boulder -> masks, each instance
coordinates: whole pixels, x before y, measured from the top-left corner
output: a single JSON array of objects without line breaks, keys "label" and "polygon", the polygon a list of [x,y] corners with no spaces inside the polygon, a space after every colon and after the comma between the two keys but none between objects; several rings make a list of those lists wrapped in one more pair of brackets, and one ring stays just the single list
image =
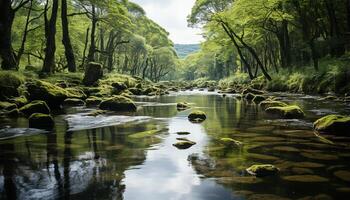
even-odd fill
[{"label": "boulder", "polygon": [[67,99],[68,98],[70,98],[83,99],[83,100],[87,98],[87,96],[83,90],[79,88],[66,88],[66,90],[68,93]]},{"label": "boulder", "polygon": [[17,105],[13,103],[5,102],[0,102],[0,110],[5,110],[9,111],[17,108]]},{"label": "boulder", "polygon": [[141,90],[143,89],[135,88],[129,88],[129,91],[134,95],[141,95],[143,91]]},{"label": "boulder", "polygon": [[345,134],[349,133],[350,127],[350,118],[349,116],[335,115],[329,115],[327,116],[326,116],[317,120],[313,125],[315,130],[321,132],[331,133],[341,135],[347,135]]},{"label": "boulder", "polygon": [[271,107],[284,107],[289,106],[285,103],[280,101],[269,100],[265,100],[265,101],[260,102],[259,106],[260,106],[264,109]]},{"label": "boulder", "polygon": [[253,98],[253,102],[257,104],[261,103],[261,102],[266,100],[266,97],[261,95],[257,95]]},{"label": "boulder", "polygon": [[40,100],[44,101],[52,108],[59,108],[60,106],[63,102],[70,94],[68,91],[60,87],[59,87],[47,82],[37,80],[39,81],[35,81],[27,82],[26,84],[27,90],[29,94],[29,100],[33,101],[36,100]]},{"label": "boulder", "polygon": [[255,97],[255,95],[251,93],[247,93],[245,96],[245,99],[248,100],[253,100]]},{"label": "boulder", "polygon": [[121,91],[122,91],[128,88],[126,84],[121,82],[114,82],[116,83],[112,83],[112,87],[113,87],[118,90]]},{"label": "boulder", "polygon": [[2,71],[0,75],[0,98],[1,100],[5,100],[12,97],[16,97],[19,96],[18,88],[20,87],[23,82],[23,78],[20,76],[16,75],[16,73],[14,72],[8,71]]},{"label": "boulder", "polygon": [[35,113],[51,114],[50,113],[50,109],[47,104],[43,101],[36,100],[20,108],[19,111],[27,116],[27,117]]},{"label": "boulder", "polygon": [[137,108],[134,102],[130,99],[123,96],[115,96],[113,97],[108,99],[101,102],[99,106],[99,107],[101,110],[120,111],[131,111],[133,112],[137,110]]},{"label": "boulder", "polygon": [[275,175],[279,172],[279,169],[273,165],[269,164],[266,164],[262,165],[254,165],[246,169],[247,172],[251,175],[258,177],[263,177]]},{"label": "boulder", "polygon": [[6,111],[6,116],[10,117],[11,118],[17,118],[19,115],[19,110],[18,109],[14,109],[12,110],[11,110],[7,112]]},{"label": "boulder", "polygon": [[201,122],[206,120],[206,118],[207,118],[205,113],[201,111],[193,111],[189,114],[188,118],[190,121],[195,122]]},{"label": "boulder", "polygon": [[92,96],[86,99],[86,105],[89,106],[94,106],[99,105],[102,101],[102,99],[98,97]]},{"label": "boulder", "polygon": [[85,72],[83,81],[84,85],[89,86],[90,86],[94,85],[97,81],[103,77],[103,69],[102,65],[98,63],[91,62],[87,64],[85,68]]},{"label": "boulder", "polygon": [[40,113],[33,113],[29,118],[29,126],[30,128],[45,129],[52,129],[54,126],[54,122],[53,118],[49,115]]},{"label": "boulder", "polygon": [[85,102],[83,100],[79,99],[71,98],[66,99],[63,103],[63,105],[68,106],[85,106]]},{"label": "boulder", "polygon": [[172,145],[179,149],[187,149],[191,147],[197,143],[187,140],[182,140]]},{"label": "boulder", "polygon": [[9,100],[10,102],[15,104],[18,106],[16,107],[21,107],[27,104],[28,103],[28,99],[24,96],[19,96],[21,97],[16,97]]},{"label": "boulder", "polygon": [[274,115],[278,115],[276,116],[282,117],[286,119],[299,119],[304,117],[305,115],[301,108],[299,106],[293,105],[292,106],[278,107],[270,107],[265,110],[268,113]]}]

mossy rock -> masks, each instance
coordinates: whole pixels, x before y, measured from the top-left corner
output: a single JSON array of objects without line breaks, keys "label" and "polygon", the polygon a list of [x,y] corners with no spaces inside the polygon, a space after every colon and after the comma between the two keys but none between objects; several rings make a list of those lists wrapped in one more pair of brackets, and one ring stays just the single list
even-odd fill
[{"label": "mossy rock", "polygon": [[316,131],[329,133],[341,135],[345,135],[349,132],[350,128],[350,118],[349,116],[335,115],[329,115],[319,119],[315,122],[314,123],[314,128]]},{"label": "mossy rock", "polygon": [[285,103],[280,101],[270,100],[266,100],[261,102],[260,102],[259,106],[260,106],[264,109],[271,107],[284,107],[289,106]]},{"label": "mossy rock", "polygon": [[192,133],[188,132],[177,132],[178,135],[190,135]]},{"label": "mossy rock", "polygon": [[253,98],[253,102],[257,104],[259,104],[261,102],[266,100],[266,97],[261,95],[257,95]]},{"label": "mossy rock", "polygon": [[185,110],[190,108],[190,107],[189,103],[185,102],[180,102],[178,103],[177,104],[177,109],[180,110]]},{"label": "mossy rock", "polygon": [[38,113],[33,113],[29,118],[29,126],[30,128],[45,129],[52,129],[54,126],[54,121],[52,117],[52,116],[46,114]]},{"label": "mossy rock", "polygon": [[184,141],[180,141],[172,145],[179,149],[187,149],[191,147],[196,144],[195,142],[187,140],[186,141],[182,140]]},{"label": "mossy rock", "polygon": [[87,96],[83,90],[84,89],[78,88],[66,88],[66,90],[68,93],[67,98],[85,99],[87,98]]},{"label": "mossy rock", "polygon": [[239,147],[239,148],[243,146],[243,143],[237,140],[235,140],[231,138],[221,138],[220,140],[220,144],[221,143],[228,147]]},{"label": "mossy rock", "polygon": [[304,113],[300,107],[295,105],[291,105],[293,106],[277,107],[270,107],[265,110],[267,113],[275,115],[288,119],[297,119],[304,118],[305,114]]},{"label": "mossy rock", "polygon": [[116,83],[112,83],[112,87],[113,87],[118,90],[121,91],[126,90],[128,88],[126,84],[121,82],[114,82]]},{"label": "mossy rock", "polygon": [[263,91],[251,88],[247,88],[243,90],[242,93],[242,94],[246,94],[251,93],[255,95],[261,95],[266,93]]},{"label": "mossy rock", "polygon": [[115,96],[113,97],[108,99],[101,102],[99,106],[99,108],[103,110],[118,111],[129,111],[133,112],[137,110],[137,108],[134,102],[130,99],[123,96]]},{"label": "mossy rock", "polygon": [[141,95],[142,94],[142,90],[138,88],[129,88],[128,90],[134,95]]},{"label": "mossy rock", "polygon": [[47,82],[37,80],[39,81],[35,81],[27,82],[26,84],[27,90],[29,94],[29,99],[33,101],[34,100],[41,100],[47,102],[48,105],[52,108],[59,108],[60,106],[63,102],[70,94],[67,90],[64,89]]},{"label": "mossy rock", "polygon": [[6,112],[6,116],[10,117],[11,118],[17,118],[18,117],[20,112],[19,111],[18,109],[12,109],[14,110],[9,110],[11,111]]},{"label": "mossy rock", "polygon": [[5,110],[9,111],[17,108],[17,105],[13,103],[5,102],[0,102],[0,110]]},{"label": "mossy rock", "polygon": [[99,105],[102,101],[102,98],[93,96],[92,96],[86,99],[86,105],[89,106],[95,106]]},{"label": "mossy rock", "polygon": [[63,105],[68,106],[85,106],[85,102],[83,100],[79,99],[71,98],[66,99],[63,103]]},{"label": "mossy rock", "polygon": [[263,177],[276,175],[279,171],[279,169],[273,165],[269,164],[266,164],[262,165],[254,165],[246,169],[247,172],[252,175],[258,177]]},{"label": "mossy rock", "polygon": [[207,117],[206,118],[206,114],[202,111],[193,111],[189,114],[188,118],[190,121],[195,122],[201,122],[205,121]]},{"label": "mossy rock", "polygon": [[18,89],[23,82],[23,80],[24,78],[19,75],[16,74],[16,72],[10,71],[0,71],[0,99],[4,100],[12,97],[16,97],[20,95],[19,94]]},{"label": "mossy rock", "polygon": [[245,99],[248,100],[253,100],[255,97],[255,95],[251,93],[247,93],[245,96]]},{"label": "mossy rock", "polygon": [[21,97],[16,97],[9,100],[10,102],[15,104],[18,106],[16,107],[21,107],[27,104],[28,103],[28,99],[24,96],[19,96]]},{"label": "mossy rock", "polygon": [[34,101],[20,108],[19,111],[27,116],[29,116],[35,113],[51,114],[50,113],[50,109],[46,103],[47,102],[36,100],[38,101]]}]

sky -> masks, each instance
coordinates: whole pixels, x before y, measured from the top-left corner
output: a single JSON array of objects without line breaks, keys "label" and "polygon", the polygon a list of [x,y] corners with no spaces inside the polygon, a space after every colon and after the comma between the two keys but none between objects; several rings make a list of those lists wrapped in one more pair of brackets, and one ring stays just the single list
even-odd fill
[{"label": "sky", "polygon": [[142,6],[146,12],[147,16],[154,21],[166,29],[170,33],[170,37],[172,41],[176,44],[196,44],[203,40],[200,35],[201,31],[198,29],[189,28],[187,25],[187,17],[190,13],[191,9],[195,2],[195,0],[130,0]]}]

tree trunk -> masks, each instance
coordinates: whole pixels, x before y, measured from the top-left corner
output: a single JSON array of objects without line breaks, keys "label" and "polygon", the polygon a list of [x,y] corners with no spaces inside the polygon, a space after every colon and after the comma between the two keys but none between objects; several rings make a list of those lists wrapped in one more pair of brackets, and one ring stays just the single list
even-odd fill
[{"label": "tree trunk", "polygon": [[50,20],[47,23],[47,13],[44,15],[46,15],[45,20],[46,21],[45,26],[46,24],[45,30],[46,42],[45,55],[44,64],[42,70],[42,72],[47,73],[53,73],[55,70],[55,57],[56,45],[55,41],[56,31],[56,26],[58,7],[58,0],[53,0],[52,11]]},{"label": "tree trunk", "polygon": [[33,1],[31,0],[30,3],[30,7],[28,8],[27,19],[26,17],[26,22],[23,34],[21,45],[18,51],[16,59],[17,68],[19,68],[21,58],[24,52],[25,48],[25,44],[27,37],[28,33],[28,29],[30,22],[30,18],[32,10],[33,5]]},{"label": "tree trunk", "polygon": [[11,4],[11,0],[1,0],[0,3],[0,56],[2,60],[1,67],[1,68],[5,70],[9,70],[16,69],[17,66],[15,54],[14,54],[12,46],[12,27],[15,15],[15,11],[12,9]]},{"label": "tree trunk", "polygon": [[69,26],[67,14],[67,0],[62,0],[61,11],[62,29],[63,36],[62,38],[62,42],[65,48],[65,54],[67,62],[68,71],[71,72],[76,72],[76,65],[74,53],[70,38],[69,31]]},{"label": "tree trunk", "polygon": [[96,13],[96,9],[94,5],[92,3],[92,17],[91,22],[92,20],[92,25],[90,39],[90,46],[89,50],[88,57],[87,61],[90,62],[95,61],[96,44],[95,37],[96,28],[97,22]]},{"label": "tree trunk", "polygon": [[84,67],[86,58],[86,52],[89,38],[89,34],[90,28],[87,28],[85,41],[84,46],[83,54],[82,59],[81,67]]},{"label": "tree trunk", "polygon": [[311,50],[311,54],[314,66],[314,68],[317,72],[319,68],[319,64],[318,62],[319,58],[318,53],[315,46],[314,40],[311,40],[309,43],[310,48]]},{"label": "tree trunk", "polygon": [[350,32],[350,0],[347,0],[346,4],[348,5],[346,5],[347,11],[347,31]]}]

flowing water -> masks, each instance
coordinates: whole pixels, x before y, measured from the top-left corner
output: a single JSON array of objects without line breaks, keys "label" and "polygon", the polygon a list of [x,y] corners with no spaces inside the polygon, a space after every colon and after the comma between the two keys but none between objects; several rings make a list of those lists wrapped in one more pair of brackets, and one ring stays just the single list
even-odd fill
[{"label": "flowing water", "polygon": [[[86,115],[95,108],[66,108],[63,112],[55,114],[55,131],[49,132],[27,129],[28,123],[26,119],[13,120],[0,118],[0,136],[4,139],[0,140],[0,199],[123,199],[127,200],[140,199],[151,200],[180,199],[193,200],[238,199],[348,199],[350,192],[350,138],[338,137],[317,137],[312,130],[312,121],[330,113],[350,114],[350,106],[340,102],[317,102],[313,96],[276,94],[288,103],[301,105],[307,116],[304,120],[285,120],[273,118],[267,115],[255,104],[231,96],[223,97],[216,93],[193,91],[178,93],[157,98],[136,98],[139,108],[137,114],[123,113],[110,113],[96,117]],[[244,170],[254,164],[274,164],[281,170],[278,176],[259,178],[248,175]],[[187,116],[191,110],[177,112],[175,103],[183,101],[193,103],[192,107],[207,112],[207,120],[201,124],[188,122]],[[245,143],[242,148],[230,148],[220,145],[219,139],[228,137]],[[179,137],[184,137],[197,143],[189,149],[179,150],[173,146]],[[184,131],[192,134],[184,136],[176,134]]]}]

